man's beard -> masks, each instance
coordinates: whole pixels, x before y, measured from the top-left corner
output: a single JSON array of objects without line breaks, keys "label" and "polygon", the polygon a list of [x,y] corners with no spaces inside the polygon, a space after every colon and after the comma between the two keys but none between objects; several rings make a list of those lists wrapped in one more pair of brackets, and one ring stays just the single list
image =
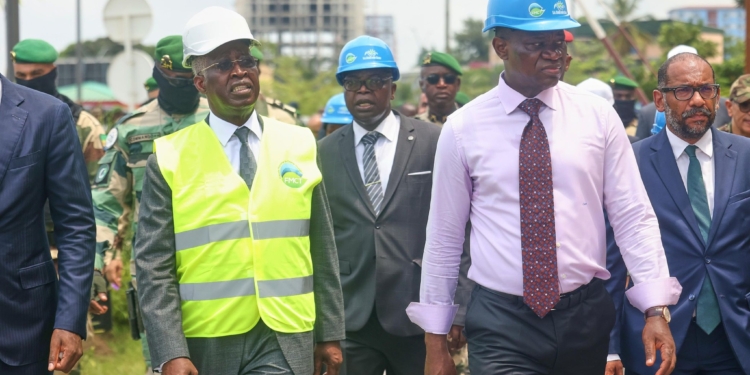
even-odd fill
[{"label": "man's beard", "polygon": [[[715,119],[716,113],[712,112],[705,108],[695,108],[685,111],[679,120],[670,107],[666,106],[665,114],[667,119],[667,124],[672,131],[679,137],[683,139],[700,139],[705,133],[709,131]],[[703,128],[690,127],[686,122],[686,119],[697,114],[702,114],[707,116],[708,118]]]}]

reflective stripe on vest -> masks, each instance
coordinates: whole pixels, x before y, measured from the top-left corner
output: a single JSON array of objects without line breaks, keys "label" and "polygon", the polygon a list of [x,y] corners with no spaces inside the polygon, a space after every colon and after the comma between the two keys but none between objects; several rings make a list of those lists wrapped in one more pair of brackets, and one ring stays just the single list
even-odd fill
[{"label": "reflective stripe on vest", "polygon": [[[180,296],[183,301],[203,301],[255,295],[255,289],[254,278],[234,280],[227,281],[185,284],[179,284]],[[313,276],[306,276],[308,277],[273,280],[258,281],[259,298],[280,297],[284,297],[305,294],[313,292]]]},{"label": "reflective stripe on vest", "polygon": [[[250,224],[246,221],[235,222],[216,224],[187,231],[175,234],[176,251],[179,251],[205,245],[212,242],[245,238],[250,238]],[[284,220],[253,223],[252,225],[254,237],[257,240],[291,237],[304,237],[309,235],[309,225],[310,221],[306,219],[300,220]]]}]

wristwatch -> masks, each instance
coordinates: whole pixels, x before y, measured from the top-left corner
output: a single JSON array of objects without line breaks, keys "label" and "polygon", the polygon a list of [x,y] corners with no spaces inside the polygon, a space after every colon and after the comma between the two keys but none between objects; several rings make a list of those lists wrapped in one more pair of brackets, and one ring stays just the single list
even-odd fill
[{"label": "wristwatch", "polygon": [[650,317],[658,316],[662,317],[667,321],[665,322],[670,323],[671,319],[671,315],[667,307],[665,306],[656,306],[658,307],[653,307],[646,310],[644,315],[644,319],[648,319]]}]

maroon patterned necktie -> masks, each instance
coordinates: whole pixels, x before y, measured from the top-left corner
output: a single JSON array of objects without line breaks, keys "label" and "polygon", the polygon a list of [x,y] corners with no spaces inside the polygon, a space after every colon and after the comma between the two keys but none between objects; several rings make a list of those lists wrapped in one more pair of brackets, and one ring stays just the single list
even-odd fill
[{"label": "maroon patterned necktie", "polygon": [[523,132],[519,153],[519,175],[520,207],[524,302],[542,319],[560,300],[557,262],[553,188],[550,149],[546,132],[538,114],[543,103],[538,99],[527,99],[517,107],[530,116],[530,120]]}]

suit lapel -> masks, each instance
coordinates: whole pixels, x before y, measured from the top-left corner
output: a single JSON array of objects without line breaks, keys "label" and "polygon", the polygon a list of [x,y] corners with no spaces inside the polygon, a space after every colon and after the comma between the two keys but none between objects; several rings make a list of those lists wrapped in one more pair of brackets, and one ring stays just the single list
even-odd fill
[{"label": "suit lapel", "polygon": [[392,198],[403,176],[414,146],[417,141],[414,128],[411,119],[396,113],[400,118],[400,126],[396,151],[388,184],[384,197],[381,213],[385,211],[389,202]]},{"label": "suit lapel", "polygon": [[342,161],[352,183],[359,194],[361,199],[365,202],[371,213],[374,217],[375,212],[368,194],[365,189],[356,159],[354,139],[353,125],[349,125],[340,131],[341,135],[338,141]]},{"label": "suit lapel", "polygon": [[2,186],[10,161],[18,143],[28,115],[28,112],[18,107],[24,100],[9,80],[0,74],[0,79],[2,82],[2,96],[0,100],[0,186]]},{"label": "suit lapel", "polygon": [[726,137],[719,131],[712,130],[713,134],[714,160],[715,175],[714,182],[714,207],[711,227],[709,232],[707,250],[712,242],[723,217],[730,194],[733,183],[737,161],[737,152],[730,149],[732,144],[730,137]]},{"label": "suit lapel", "polygon": [[651,155],[651,160],[658,175],[659,175],[667,190],[672,197],[676,205],[697,237],[700,243],[704,243],[695,214],[693,212],[691,204],[681,176],[670,144],[666,134],[666,129],[654,137],[660,137],[653,142],[652,147],[656,152]]}]

